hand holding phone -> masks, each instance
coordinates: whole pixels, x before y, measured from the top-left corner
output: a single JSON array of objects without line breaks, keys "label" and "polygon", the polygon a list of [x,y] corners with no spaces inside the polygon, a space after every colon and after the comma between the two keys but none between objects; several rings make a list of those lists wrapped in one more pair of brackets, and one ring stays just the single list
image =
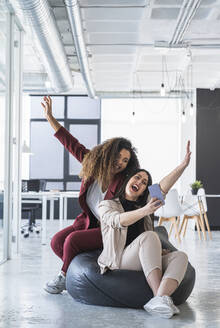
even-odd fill
[{"label": "hand holding phone", "polygon": [[159,184],[154,184],[148,187],[150,194],[150,195],[152,198],[156,198],[161,201],[161,203],[164,205],[165,204],[163,195],[162,194]]}]

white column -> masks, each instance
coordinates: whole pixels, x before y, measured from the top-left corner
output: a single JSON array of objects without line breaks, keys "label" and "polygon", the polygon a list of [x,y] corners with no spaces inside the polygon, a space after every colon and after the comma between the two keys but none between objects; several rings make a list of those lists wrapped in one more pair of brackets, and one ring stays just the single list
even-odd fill
[{"label": "white column", "polygon": [[15,146],[14,144],[15,149],[14,156],[15,154],[14,165],[14,177],[13,200],[14,198],[13,205],[13,240],[16,244],[16,252],[19,253],[20,249],[20,242],[21,210],[21,158],[22,154],[21,145],[22,118],[22,85],[23,63],[23,32],[19,30],[19,38],[15,41],[19,42],[15,45],[14,45],[17,49],[16,63],[16,67],[15,72],[16,72],[15,79],[15,95],[14,99],[15,101],[14,105],[15,121]]},{"label": "white column", "polygon": [[66,225],[67,221],[67,206],[68,202],[66,201],[68,201],[68,197],[66,197],[68,196],[64,197],[64,222]]},{"label": "white column", "polygon": [[48,196],[44,195],[42,197],[42,245],[46,245],[46,228],[47,212],[47,197]]},{"label": "white column", "polygon": [[50,201],[50,221],[54,220],[54,198],[51,198]]},{"label": "white column", "polygon": [[13,163],[12,154],[12,149],[13,145],[12,140],[12,134],[13,114],[12,110],[13,88],[13,44],[14,40],[13,37],[14,17],[11,13],[7,13],[7,34],[6,73],[6,98],[5,133],[5,164],[4,170],[5,174],[4,189],[4,215],[3,219],[4,225],[3,231],[4,239],[4,259],[11,259],[11,234],[12,226],[11,228],[12,218],[12,161]]},{"label": "white column", "polygon": [[63,196],[64,195],[60,194],[59,201],[59,225],[60,231],[63,227]]}]

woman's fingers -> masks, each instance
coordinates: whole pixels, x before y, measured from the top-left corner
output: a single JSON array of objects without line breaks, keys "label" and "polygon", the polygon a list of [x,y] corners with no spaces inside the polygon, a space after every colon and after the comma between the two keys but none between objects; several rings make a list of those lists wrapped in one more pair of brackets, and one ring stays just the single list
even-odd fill
[{"label": "woman's fingers", "polygon": [[154,206],[160,206],[162,204],[161,200],[160,200],[156,198],[155,197],[151,204]]},{"label": "woman's fingers", "polygon": [[150,199],[149,203],[151,203],[151,204],[157,200],[157,199],[158,198],[154,197]]},{"label": "woman's fingers", "polygon": [[187,145],[187,152],[191,151],[190,150],[190,140],[188,140]]},{"label": "woman's fingers", "polygon": [[148,204],[150,206],[152,213],[153,213],[163,205],[161,201],[160,200],[156,198],[152,198]]},{"label": "woman's fingers", "polygon": [[44,103],[41,102],[41,104],[44,108],[45,109],[46,109],[46,105],[45,107]]},{"label": "woman's fingers", "polygon": [[51,104],[51,97],[49,96],[44,96],[44,98],[43,98],[46,103]]},{"label": "woman's fingers", "polygon": [[157,204],[155,207],[155,211],[161,207],[162,206],[163,206],[162,202],[160,202],[158,206]]}]

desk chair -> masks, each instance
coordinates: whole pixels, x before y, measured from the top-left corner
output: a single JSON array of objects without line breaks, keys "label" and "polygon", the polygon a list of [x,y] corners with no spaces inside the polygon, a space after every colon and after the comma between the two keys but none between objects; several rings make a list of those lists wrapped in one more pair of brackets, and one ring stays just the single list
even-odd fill
[{"label": "desk chair", "polygon": [[[28,212],[28,223],[21,226],[21,232],[24,236],[24,238],[30,237],[29,236],[29,232],[33,232],[34,231],[38,234],[39,234],[41,229],[41,225],[40,224],[36,224],[36,211],[40,208],[41,204],[41,201],[32,198],[30,199],[25,199],[24,203],[22,203],[22,213]],[[46,180],[40,179],[33,179],[29,180],[22,180],[22,192],[26,192],[33,191],[35,192],[44,191],[46,186]]]},{"label": "desk chair", "polygon": [[181,241],[178,229],[179,224],[180,220],[180,216],[182,213],[182,209],[180,205],[179,200],[178,191],[175,189],[171,189],[166,196],[165,203],[165,205],[164,205],[155,212],[155,216],[159,216],[159,220],[158,225],[159,227],[165,221],[171,222],[171,224],[169,232],[169,238],[170,236],[174,227],[175,231],[175,237],[176,235],[180,244]]}]

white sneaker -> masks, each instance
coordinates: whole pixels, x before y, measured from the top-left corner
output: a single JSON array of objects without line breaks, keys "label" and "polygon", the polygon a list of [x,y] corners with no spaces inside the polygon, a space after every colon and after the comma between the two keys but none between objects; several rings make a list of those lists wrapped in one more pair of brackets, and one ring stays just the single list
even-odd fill
[{"label": "white sneaker", "polygon": [[175,307],[175,303],[174,305],[172,298],[166,295],[161,297],[163,297],[163,298],[167,300],[167,301],[170,305],[172,308],[174,312],[174,315],[177,314],[181,313],[180,312],[180,311],[176,305]]},{"label": "white sneaker", "polygon": [[169,303],[173,310],[174,314],[175,316],[175,314],[179,314],[180,312],[180,311],[176,305],[175,307],[175,303],[174,305],[172,298],[166,295],[161,297],[165,298],[163,299],[167,299],[165,300]]},{"label": "white sneaker", "polygon": [[[144,309],[150,314],[153,315],[157,315],[163,318],[171,318],[174,314],[174,310],[172,306],[171,305],[172,299],[169,298],[171,297],[165,296],[167,297],[161,296],[154,296],[149,302],[144,305]],[[170,301],[171,299],[171,303]]]},{"label": "white sneaker", "polygon": [[64,290],[66,290],[66,277],[61,273],[52,280],[46,283],[45,287],[44,285],[44,290],[48,292],[49,293],[54,294],[58,294],[62,292]]}]

